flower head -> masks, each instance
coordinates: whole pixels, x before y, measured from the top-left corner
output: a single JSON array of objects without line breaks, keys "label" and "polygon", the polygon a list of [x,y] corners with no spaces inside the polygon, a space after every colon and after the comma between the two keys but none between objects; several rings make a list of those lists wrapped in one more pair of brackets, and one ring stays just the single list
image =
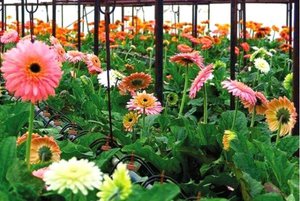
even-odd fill
[{"label": "flower head", "polygon": [[255,95],[257,99],[256,103],[254,105],[244,100],[242,100],[242,102],[245,108],[248,108],[248,111],[252,114],[255,107],[256,114],[263,115],[264,115],[266,110],[267,110],[268,101],[264,95],[263,93],[259,92],[255,92]]},{"label": "flower head", "polygon": [[197,65],[200,69],[204,68],[203,59],[199,54],[199,52],[195,51],[194,52],[186,53],[180,53],[176,55],[171,57],[170,60],[172,62],[174,62],[184,66],[189,66],[187,65],[193,64]]},{"label": "flower head", "polygon": [[[109,72],[110,83],[110,87],[116,86],[120,83],[117,83],[125,77],[125,76],[121,74],[121,73],[116,70],[112,70],[112,68]],[[103,71],[102,73],[98,74],[97,78],[99,83],[100,84],[105,87],[108,87],[107,72],[108,71]]]},{"label": "flower head", "polygon": [[124,116],[123,119],[123,124],[125,131],[129,131],[129,132],[133,131],[133,127],[138,121],[140,115],[134,112],[130,112]]},{"label": "flower head", "polygon": [[254,60],[254,64],[255,68],[256,68],[262,72],[264,73],[268,73],[270,70],[270,66],[266,60],[262,58],[257,58]]},{"label": "flower head", "polygon": [[127,91],[132,92],[142,89],[144,89],[148,87],[152,80],[151,76],[142,72],[140,73],[136,72],[124,78],[123,79],[119,85],[120,92],[121,94],[125,94]]},{"label": "flower head", "polygon": [[170,92],[167,96],[167,104],[171,106],[175,106],[178,102],[179,97],[178,96],[176,93],[172,92]]},{"label": "flower head", "polygon": [[230,142],[234,139],[236,138],[236,133],[233,131],[229,130],[225,130],[224,133],[222,141],[223,145],[223,149],[226,151],[228,151],[230,148]]},{"label": "flower head", "polygon": [[14,30],[10,30],[12,31],[8,31],[4,32],[4,33],[1,37],[0,41],[2,41],[0,42],[4,44],[11,43],[15,43],[19,41],[19,39],[18,32]]},{"label": "flower head", "polygon": [[240,45],[243,49],[245,52],[249,52],[250,51],[250,47],[248,43],[246,42],[241,43]]},{"label": "flower head", "polygon": [[297,113],[293,103],[290,100],[285,97],[279,97],[279,99],[274,99],[268,103],[268,108],[265,113],[266,115],[266,121],[268,124],[271,131],[275,131],[279,129],[281,126],[280,135],[280,136],[284,136],[290,132],[293,128],[296,122]]},{"label": "flower head", "polygon": [[88,68],[89,73],[91,74],[95,74],[100,73],[102,72],[100,60],[99,59],[96,55],[92,54],[87,54],[85,58],[85,62]]},{"label": "flower head", "polygon": [[56,55],[56,59],[60,62],[64,62],[66,59],[66,54],[64,48],[61,46],[63,45],[57,44],[53,46],[52,47],[52,48],[55,52],[57,56]]},{"label": "flower head", "polygon": [[78,160],[74,157],[68,161],[64,160],[58,161],[60,162],[55,162],[49,166],[49,169],[45,172],[44,177],[45,182],[48,186],[47,190],[51,190],[58,191],[59,195],[66,189],[70,189],[76,195],[79,191],[86,196],[88,194],[88,190],[92,190],[99,187],[101,183],[102,177],[102,173],[99,169],[94,162],[90,162],[85,159]]},{"label": "flower head", "polygon": [[146,93],[146,91],[141,92],[143,93],[137,92],[136,96],[135,94],[132,99],[128,102],[126,107],[130,110],[132,110],[136,111],[141,114],[148,114],[146,115],[156,114],[160,113],[162,111],[162,107],[160,102],[151,94]]},{"label": "flower head", "polygon": [[194,49],[189,46],[184,44],[180,44],[177,46],[177,50],[182,53],[188,53],[194,51],[192,50]]},{"label": "flower head", "polygon": [[102,184],[100,186],[100,192],[96,195],[101,199],[98,201],[106,201],[115,200],[112,198],[115,198],[119,200],[125,200],[132,192],[132,185],[127,167],[125,164],[120,163],[117,167],[113,174],[111,179],[108,175],[104,175],[104,180]]},{"label": "flower head", "polygon": [[76,63],[84,60],[85,56],[85,54],[81,52],[77,51],[69,51],[66,53],[66,57],[67,61],[68,61],[75,64]]},{"label": "flower head", "polygon": [[0,70],[3,72],[3,76],[6,81],[6,87],[9,92],[14,93],[14,96],[21,97],[23,101],[29,100],[33,103],[47,99],[49,95],[55,95],[55,89],[58,85],[62,75],[62,72],[60,66],[61,65],[56,59],[56,55],[47,45],[40,41],[36,41],[33,43],[30,41],[26,40],[18,43],[16,48],[10,50],[4,54],[4,59],[3,66]]},{"label": "flower head", "polygon": [[287,74],[283,82],[283,86],[286,90],[291,91],[292,91],[293,85],[293,73],[288,73],[290,74]]},{"label": "flower head", "polygon": [[[28,131],[27,133],[26,131],[26,133],[19,137],[18,136],[16,143],[17,141],[17,146],[21,145],[21,144],[27,140]],[[31,140],[34,140],[32,139],[43,137],[41,136],[40,135],[36,133],[32,133]]]},{"label": "flower head", "polygon": [[235,80],[225,80],[227,81],[223,81],[222,84],[223,88],[227,89],[228,91],[229,92],[233,94],[231,95],[238,97],[242,100],[246,101],[253,105],[256,103],[256,99],[255,92],[249,87],[243,83]]},{"label": "flower head", "polygon": [[198,75],[193,82],[191,87],[190,89],[189,96],[191,99],[195,98],[197,93],[202,87],[207,80],[212,79],[213,75],[212,73],[213,71],[213,65],[211,64],[209,65],[201,70],[202,71],[199,71]]}]

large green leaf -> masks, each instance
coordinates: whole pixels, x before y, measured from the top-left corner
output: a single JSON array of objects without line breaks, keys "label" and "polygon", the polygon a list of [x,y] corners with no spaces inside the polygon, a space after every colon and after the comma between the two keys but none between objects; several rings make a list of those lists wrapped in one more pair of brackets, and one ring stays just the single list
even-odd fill
[{"label": "large green leaf", "polygon": [[115,148],[107,151],[102,152],[99,156],[98,155],[95,161],[98,167],[102,170],[103,170],[103,167],[107,165],[107,164],[112,158],[120,149],[119,148]]},{"label": "large green leaf", "polygon": [[[234,117],[235,111],[226,111],[221,114],[221,117],[219,122],[220,130],[223,134],[224,130],[231,130],[232,124]],[[243,133],[248,130],[247,127],[247,119],[244,113],[238,111],[236,117],[236,121],[233,130],[240,132],[238,133]]]},{"label": "large green leaf", "polygon": [[277,146],[279,149],[285,152],[286,152],[288,157],[292,156],[298,149],[299,147],[299,136],[287,136],[289,137],[285,137],[281,139],[280,140]]},{"label": "large green leaf", "polygon": [[6,182],[6,174],[8,169],[13,163],[16,159],[16,138],[14,137],[9,137],[2,139],[0,142],[0,182],[1,184],[5,182]]},{"label": "large green leaf", "polygon": [[75,144],[73,142],[69,141],[61,141],[63,142],[58,142],[62,152],[61,155],[61,157],[65,159],[69,159],[75,156],[78,158],[81,158],[94,157],[94,155],[93,151],[89,148],[81,145]]},{"label": "large green leaf", "polygon": [[261,195],[260,195],[254,198],[253,201],[284,201],[284,200],[281,195],[274,193],[269,193]]}]

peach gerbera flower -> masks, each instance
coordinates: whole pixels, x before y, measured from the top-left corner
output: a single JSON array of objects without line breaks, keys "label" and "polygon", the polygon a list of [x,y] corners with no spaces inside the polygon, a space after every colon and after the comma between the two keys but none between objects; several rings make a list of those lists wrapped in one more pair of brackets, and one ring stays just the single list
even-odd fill
[{"label": "peach gerbera flower", "polygon": [[100,60],[99,59],[96,55],[92,54],[87,54],[85,58],[85,62],[88,68],[89,73],[91,74],[95,74],[100,73],[102,72]]},{"label": "peach gerbera flower", "polygon": [[199,55],[199,52],[195,51],[194,52],[188,53],[180,53],[171,57],[170,60],[172,62],[174,62],[180,64],[184,66],[189,66],[187,65],[193,64],[197,65],[200,69],[204,68],[203,59],[203,57]]},{"label": "peach gerbera flower", "polygon": [[4,33],[1,37],[0,42],[1,40],[1,43],[5,44],[10,43],[14,43],[18,42],[19,39],[18,32],[14,30],[10,30],[12,31],[8,31],[4,32]]},{"label": "peach gerbera flower", "polygon": [[223,88],[227,89],[228,91],[229,92],[233,94],[231,95],[238,97],[242,100],[246,101],[253,105],[256,103],[256,99],[255,92],[249,87],[243,83],[235,80],[225,80],[227,81],[223,81],[222,84]]},{"label": "peach gerbera flower", "polygon": [[149,94],[145,92],[147,91],[143,91],[142,93],[137,92],[137,94],[128,102],[126,107],[130,110],[132,110],[136,111],[141,114],[145,114],[149,115],[156,114],[160,113],[162,111],[162,107],[160,102],[156,100],[158,99],[152,95],[154,94]]},{"label": "peach gerbera flower", "polygon": [[66,57],[67,61],[71,62],[72,63],[76,63],[81,61],[84,60],[85,56],[85,54],[81,52],[77,51],[73,50],[75,51],[69,51],[66,53]]},{"label": "peach gerbera flower", "polygon": [[60,62],[64,62],[66,59],[66,54],[64,49],[61,44],[57,44],[53,46],[52,47],[52,48],[55,52],[57,56],[56,55],[56,59]]},{"label": "peach gerbera flower", "polygon": [[279,97],[279,99],[274,99],[268,103],[268,108],[265,113],[266,115],[266,121],[268,124],[271,131],[275,131],[279,129],[280,129],[280,136],[284,136],[290,132],[293,128],[296,122],[297,113],[293,103],[288,98],[284,97]]},{"label": "peach gerbera flower", "polygon": [[[27,133],[26,131],[26,133],[19,137],[18,136],[16,143],[17,141],[17,146],[18,146],[27,140],[28,131]],[[40,135],[36,133],[32,133],[32,140],[36,138],[43,137],[41,136]]]},{"label": "peach gerbera flower", "polygon": [[212,75],[213,69],[213,64],[211,64],[201,70],[198,74],[198,75],[193,82],[190,89],[189,96],[192,99],[196,97],[196,93],[201,89],[205,82],[213,77],[213,73]]},{"label": "peach gerbera flower", "polygon": [[9,92],[14,93],[14,96],[21,97],[24,102],[28,100],[34,103],[47,99],[49,95],[55,95],[55,89],[59,84],[62,74],[61,67],[60,69],[61,64],[56,60],[56,54],[45,43],[38,41],[33,42],[26,40],[26,41],[22,41],[17,44],[17,47],[10,50],[6,53],[4,55],[3,67],[1,69],[3,76],[6,81],[6,87]]},{"label": "peach gerbera flower", "polygon": [[253,112],[255,106],[255,110],[256,114],[260,115],[264,115],[266,110],[267,110],[267,107],[268,101],[264,95],[263,93],[259,92],[255,92],[255,95],[257,99],[257,101],[254,105],[244,100],[242,100],[242,102],[245,108],[248,108],[248,110],[250,113],[254,113]]},{"label": "peach gerbera flower", "polygon": [[192,50],[194,49],[189,46],[184,44],[180,44],[177,46],[177,50],[182,53],[188,53],[194,51]]},{"label": "peach gerbera flower", "polygon": [[119,85],[120,93],[124,95],[127,91],[131,92],[131,93],[141,89],[144,89],[148,87],[152,80],[151,76],[142,72],[141,73],[137,72],[136,72],[124,78],[123,79]]}]

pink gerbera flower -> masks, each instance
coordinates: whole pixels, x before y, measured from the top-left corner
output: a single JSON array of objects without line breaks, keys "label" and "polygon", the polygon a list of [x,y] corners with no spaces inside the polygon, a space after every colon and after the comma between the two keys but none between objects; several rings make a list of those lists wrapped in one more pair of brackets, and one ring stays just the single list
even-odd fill
[{"label": "pink gerbera flower", "polygon": [[162,107],[161,104],[153,94],[149,94],[144,91],[142,93],[138,92],[136,93],[138,94],[134,95],[132,99],[128,102],[126,107],[130,110],[132,110],[136,111],[141,114],[145,114],[149,115],[158,114],[162,111]]},{"label": "pink gerbera flower", "polygon": [[91,74],[95,74],[100,73],[102,72],[100,60],[99,59],[96,55],[92,54],[87,54],[85,58],[85,62],[88,68],[89,73]]},{"label": "pink gerbera flower", "polygon": [[196,64],[200,69],[204,68],[203,59],[199,54],[199,52],[195,51],[194,52],[188,53],[180,53],[171,57],[170,60],[172,62],[178,63],[184,66],[188,66],[190,64]]},{"label": "pink gerbera flower", "polygon": [[18,42],[19,39],[18,32],[14,30],[10,30],[12,31],[3,32],[5,33],[1,36],[1,43],[7,44],[8,43],[14,43]]},{"label": "pink gerbera flower", "polygon": [[71,62],[72,63],[76,63],[81,61],[84,60],[85,56],[85,54],[81,52],[77,51],[69,51],[66,53],[66,57],[67,61]]},{"label": "pink gerbera flower", "polygon": [[235,80],[225,80],[227,81],[223,81],[222,84],[223,88],[227,89],[232,95],[240,98],[241,100],[246,101],[253,105],[256,103],[256,99],[255,92],[249,87],[243,83]]},{"label": "pink gerbera flower", "polygon": [[196,94],[202,87],[207,80],[212,79],[213,75],[212,73],[213,71],[213,64],[210,64],[199,72],[198,75],[193,82],[190,89],[189,96],[192,99],[196,97]]},{"label": "pink gerbera flower", "polygon": [[66,54],[64,49],[61,44],[58,43],[58,44],[52,46],[52,48],[55,52],[57,56],[56,55],[56,59],[60,62],[64,62],[66,59]]},{"label": "pink gerbera flower", "polygon": [[18,43],[16,47],[10,50],[4,54],[3,66],[0,70],[3,72],[3,76],[6,81],[6,87],[9,92],[13,93],[17,97],[21,97],[24,101],[28,100],[34,103],[43,100],[47,99],[49,95],[55,95],[55,89],[58,85],[62,75],[61,64],[57,62],[55,53],[45,43],[38,41],[33,42],[26,40]]},{"label": "pink gerbera flower", "polygon": [[50,40],[51,45],[54,45],[52,46],[56,45],[60,45],[60,44],[59,40],[55,37],[54,36],[50,36],[49,40]]}]

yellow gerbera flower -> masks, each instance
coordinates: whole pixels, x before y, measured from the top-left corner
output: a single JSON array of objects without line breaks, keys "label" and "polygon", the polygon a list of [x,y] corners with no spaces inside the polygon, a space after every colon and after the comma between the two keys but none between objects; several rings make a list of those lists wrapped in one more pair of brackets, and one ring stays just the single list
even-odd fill
[{"label": "yellow gerbera flower", "polygon": [[228,151],[230,147],[230,142],[234,139],[236,138],[236,133],[234,131],[226,130],[225,131],[223,137],[222,144],[223,142],[223,149],[226,151]]},{"label": "yellow gerbera flower", "polygon": [[140,115],[134,112],[130,112],[124,116],[123,120],[123,124],[125,131],[129,131],[131,132],[133,130],[133,126],[137,123]]}]

